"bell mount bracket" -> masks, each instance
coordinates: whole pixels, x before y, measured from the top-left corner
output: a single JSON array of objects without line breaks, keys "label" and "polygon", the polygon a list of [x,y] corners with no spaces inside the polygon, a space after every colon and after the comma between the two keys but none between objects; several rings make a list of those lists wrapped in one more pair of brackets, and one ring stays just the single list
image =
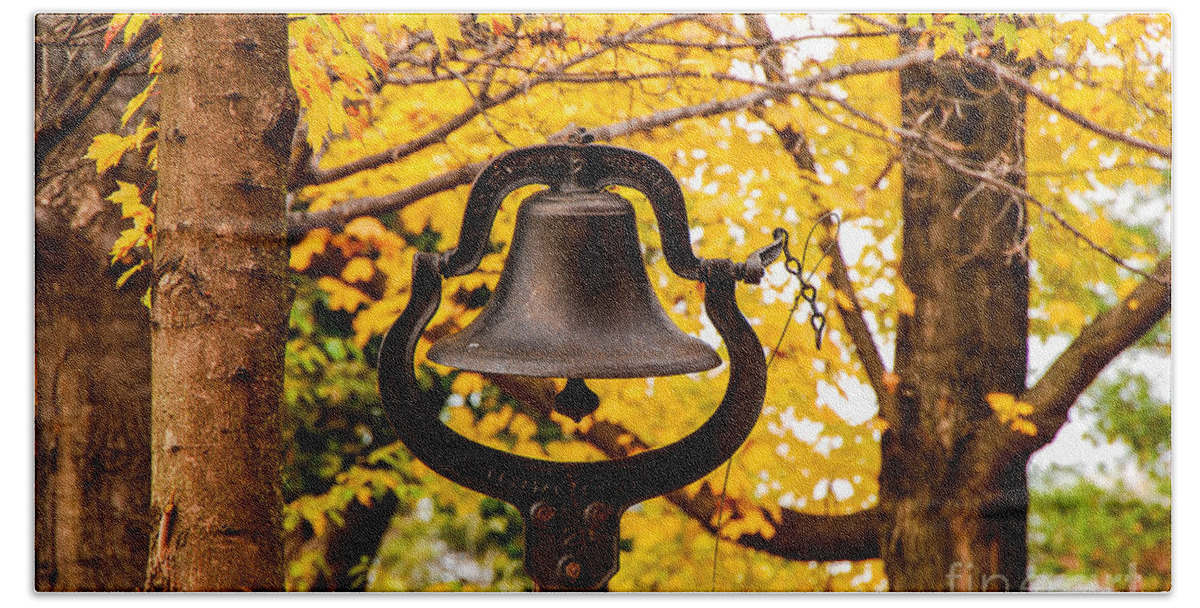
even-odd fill
[{"label": "bell mount bracket", "polygon": [[[525,521],[525,566],[539,590],[582,591],[603,589],[619,567],[619,521],[629,506],[686,486],[720,466],[742,445],[759,417],[766,391],[766,365],[761,343],[736,305],[735,281],[756,282],[783,246],[779,240],[753,253],[747,263],[697,258],[691,248],[682,192],[670,172],[658,161],[642,153],[620,147],[579,144],[552,144],[513,150],[495,159],[476,179],[467,203],[458,246],[442,254],[419,252],[414,256],[411,300],[385,336],[379,355],[379,386],[383,408],[402,442],[419,460],[447,479],[515,506]],[[683,277],[704,282],[706,312],[727,347],[730,369],[725,395],[711,418],[689,435],[669,445],[622,458],[596,462],[558,462],[524,457],[473,442],[445,426],[439,418],[443,404],[422,394],[415,377],[415,349],[422,334],[441,304],[443,278],[470,273],[481,262],[500,203],[515,188],[538,183],[555,187],[571,179],[586,189],[614,184],[636,188],[648,196],[659,222],[664,254],[672,270]]]}]

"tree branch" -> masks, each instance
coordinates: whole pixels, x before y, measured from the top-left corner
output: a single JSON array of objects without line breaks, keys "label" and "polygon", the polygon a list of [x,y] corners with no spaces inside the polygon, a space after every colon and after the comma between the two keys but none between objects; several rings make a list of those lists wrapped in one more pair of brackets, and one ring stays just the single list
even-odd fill
[{"label": "tree branch", "polygon": [[[744,535],[733,541],[743,546],[788,559],[825,561],[870,559],[879,557],[879,540],[883,524],[882,514],[875,508],[841,516],[812,515],[784,507],[779,521],[775,523],[776,533],[769,539],[758,534]],[[533,413],[545,416],[554,408],[555,387],[549,379],[508,376],[488,376],[490,380],[508,395],[517,399]],[[617,423],[598,420],[585,432],[578,435],[580,439],[589,443],[610,458],[622,458],[634,451],[648,449],[648,445],[635,434]],[[706,483],[694,497],[681,490],[667,494],[667,499],[715,535],[719,533],[714,523],[720,496]],[[761,508],[741,502],[740,508]],[[764,512],[763,516],[772,522],[771,515]]]},{"label": "tree branch", "polygon": [[[874,508],[847,515],[835,516],[812,515],[784,507],[779,521],[775,522],[775,534],[768,539],[758,533],[740,536],[733,541],[746,547],[788,559],[802,561],[864,560],[880,557],[879,540],[883,523],[882,513]],[[694,497],[681,490],[664,495],[668,500],[715,535],[720,533],[714,523],[720,496],[706,482]],[[618,443],[618,437],[634,435],[618,424],[606,421],[597,421],[581,437],[613,459],[624,457],[632,450],[646,449],[650,447],[635,436],[625,447]],[[764,512],[762,516],[771,521],[771,516]]]},{"label": "tree branch", "polygon": [[1035,98],[1043,104],[1059,113],[1068,119],[1089,130],[1108,138],[1152,153],[1167,159],[1172,158],[1172,148],[1160,146],[1108,128],[1070,109],[1007,67],[967,54],[962,60],[974,66],[990,70],[1003,80],[1016,86]]},{"label": "tree branch", "polygon": [[878,401],[880,417],[894,424],[898,419],[891,393],[887,387],[884,377],[888,370],[878,349],[871,331],[865,321],[862,308],[849,275],[839,243],[835,239],[825,238],[822,243],[822,249],[829,247],[832,266],[828,276],[834,288],[847,298],[834,297],[834,302],[846,330],[849,335]]},{"label": "tree branch", "polygon": [[[821,250],[830,252],[832,266],[828,276],[836,290],[847,296],[846,300],[835,298],[835,304],[867,374],[870,383],[876,394],[882,418],[895,420],[894,413],[888,413],[893,403],[882,379],[886,369],[871,332],[864,319],[863,312],[848,272],[840,245],[836,238],[826,236],[821,243]],[[744,16],[749,33],[757,39],[769,41],[758,48],[759,61],[769,82],[778,83],[786,79],[781,49],[769,44],[772,34],[764,16],[760,14],[748,14]],[[815,161],[809,148],[806,135],[793,129],[790,125],[779,127],[771,125],[785,149],[791,156],[800,172],[816,172]],[[825,225],[827,233],[832,226],[832,221],[827,219]]]},{"label": "tree branch", "polygon": [[840,65],[788,83],[756,83],[764,89],[735,98],[669,109],[611,125],[588,129],[597,140],[607,140],[668,125],[681,120],[710,116],[747,108],[768,99],[780,98],[790,94],[803,94],[811,92],[816,85],[840,80],[852,76],[899,70],[909,66],[934,60],[932,51],[924,50],[885,60],[864,60]]},{"label": "tree branch", "polygon": [[[728,100],[705,103],[671,109],[613,124],[588,129],[596,140],[605,141],[692,118],[705,117],[743,109],[767,99],[809,90],[818,84],[837,80],[850,76],[894,70],[932,59],[932,51],[921,51],[890,60],[866,60],[839,66],[799,80],[792,84],[773,87]],[[470,183],[486,164],[482,162],[463,166],[426,180],[406,189],[386,196],[358,199],[340,204],[328,210],[316,212],[294,212],[289,215],[289,241],[299,240],[306,231],[320,227],[340,227],[356,217],[367,215],[375,215],[402,208],[430,195]],[[566,131],[550,136],[550,141],[565,140]]]},{"label": "tree branch", "polygon": [[[1148,279],[1162,282],[1161,278],[1134,267],[1111,251],[1100,245],[1066,220],[1062,215],[1028,191],[999,178],[990,170],[977,170],[965,165],[961,157],[950,144],[923,131],[887,125],[869,116],[844,100],[826,98],[836,103],[858,118],[884,131],[905,140],[923,143],[924,147],[918,148],[914,147],[913,151],[933,159],[960,173],[978,180],[1022,200],[1030,202],[1052,218],[1075,237],[1126,270]],[[832,118],[814,105],[814,110],[826,116],[832,123],[869,137],[877,137],[858,128]],[[1004,167],[1008,171],[1024,170],[1013,167]],[[878,135],[879,140],[892,142]]]},{"label": "tree branch", "polygon": [[111,88],[121,72],[145,58],[152,44],[159,37],[160,29],[157,19],[151,19],[144,24],[136,36],[107,62],[77,82],[64,101],[58,103],[48,99],[45,103],[54,103],[55,111],[37,126],[35,132],[35,175],[39,171],[43,160],[52,149],[79,126]]},{"label": "tree branch", "polygon": [[679,21],[693,18],[689,15],[676,15],[645,27],[630,31],[599,48],[581,54],[563,62],[550,71],[512,86],[498,95],[477,100],[471,106],[424,135],[382,152],[364,157],[329,170],[311,168],[305,184],[324,184],[393,162],[424,149],[440,141],[484,112],[502,104],[542,84],[554,81],[554,77],[572,67],[634,40],[644,34]]},{"label": "tree branch", "polygon": [[342,203],[326,210],[310,212],[304,211],[290,213],[288,217],[288,242],[297,242],[309,231],[319,227],[340,228],[355,218],[370,215],[377,215],[403,208],[424,198],[463,185],[470,184],[488,162],[476,162],[441,174],[399,191],[383,196],[356,199]]},{"label": "tree branch", "polygon": [[1112,360],[1140,338],[1169,312],[1171,305],[1171,256],[1167,255],[1158,264],[1154,275],[1161,280],[1145,280],[1118,304],[1101,314],[1085,328],[1033,386],[1021,395],[1020,400],[1034,406],[1030,420],[1038,427],[1037,435],[1033,437],[1007,432],[1013,450],[1026,456],[1050,442],[1065,422],[1070,408],[1080,395]]}]

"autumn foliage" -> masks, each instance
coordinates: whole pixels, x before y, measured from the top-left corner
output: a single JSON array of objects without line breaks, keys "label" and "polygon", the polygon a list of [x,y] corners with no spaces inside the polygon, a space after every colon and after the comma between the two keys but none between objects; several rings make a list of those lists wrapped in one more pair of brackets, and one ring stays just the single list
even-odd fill
[{"label": "autumn foliage", "polygon": [[[738,295],[741,308],[772,356],[764,416],[730,465],[670,497],[647,501],[624,516],[622,565],[611,590],[885,590],[884,567],[878,559],[809,561],[770,548],[786,516],[864,516],[879,506],[880,442],[891,424],[879,409],[902,384],[889,368],[899,317],[919,314],[920,301],[899,276],[903,227],[901,151],[917,146],[988,188],[1013,196],[1029,232],[1010,254],[1030,262],[1029,331],[1036,338],[1073,337],[1115,305],[1137,312],[1136,288],[1153,280],[1171,245],[1161,223],[1169,212],[1172,107],[1171,28],[1168,16],[861,15],[769,16],[766,39],[738,15],[545,15],[302,15],[290,20],[289,68],[301,112],[288,172],[290,263],[297,294],[289,325],[286,383],[289,441],[283,484],[289,545],[288,588],[302,590],[344,583],[370,589],[523,589],[519,519],[504,505],[448,483],[408,456],[379,413],[372,368],[380,339],[408,301],[413,253],[454,247],[470,181],[487,160],[515,147],[563,140],[577,128],[660,159],[680,181],[687,199],[693,246],[699,256],[744,259],[780,225],[792,233],[794,249],[823,212],[840,215],[839,249],[811,276],[830,321],[822,348],[815,346],[798,280],[779,263]],[[603,405],[577,424],[546,406],[563,381],[490,378],[425,361],[431,342],[470,323],[496,284],[524,189],[509,196],[492,231],[493,249],[476,272],[445,282],[446,298],[416,350],[422,387],[445,398],[444,423],[472,440],[538,459],[595,460],[669,443],[701,425],[716,407],[728,369],[662,379],[589,381]],[[1003,181],[1011,167],[955,165],[964,143],[925,138],[920,122],[902,119],[900,69],[938,62],[994,71],[993,85],[1024,101],[1023,188]],[[157,170],[157,85],[162,49],[156,42],[144,66],[151,79],[112,131],[96,137],[87,154],[100,174],[130,161]],[[665,264],[649,202],[635,190],[617,189],[635,204],[650,279],[671,319],[686,332],[719,344],[703,310],[703,286],[677,278]],[[156,182],[120,182],[107,197],[126,221],[109,254],[119,289],[149,266],[155,243]],[[990,393],[985,404],[994,428],[1043,444],[1057,432],[1022,394]],[[373,511],[391,523],[354,563],[342,569],[329,556],[348,520]],[[115,17],[105,35],[105,45],[127,44],[148,21],[145,15]],[[454,578],[427,565],[443,554],[461,555],[484,573]],[[807,257],[815,262],[834,232],[821,225]],[[846,315],[856,315],[871,341],[857,341]],[[874,370],[861,356],[869,343],[886,369]],[[912,51],[902,51],[901,36],[916,40]],[[1170,349],[1153,341],[1136,348]]]}]

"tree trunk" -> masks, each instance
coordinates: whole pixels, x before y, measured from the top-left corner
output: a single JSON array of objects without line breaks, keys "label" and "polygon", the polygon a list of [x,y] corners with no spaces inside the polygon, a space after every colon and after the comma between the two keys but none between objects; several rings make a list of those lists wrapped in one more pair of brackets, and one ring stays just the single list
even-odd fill
[{"label": "tree trunk", "polygon": [[[92,230],[111,235],[120,215],[108,212],[112,205],[103,199],[103,180],[97,179],[93,166],[84,166],[57,177],[37,194],[46,201],[37,210],[35,279],[36,385],[35,430],[35,517],[36,589],[43,591],[129,590],[139,587],[148,538],[150,374],[147,313],[133,288],[118,293],[105,256],[80,233]],[[72,221],[86,222],[86,226],[72,227]]]},{"label": "tree trunk", "polygon": [[[881,503],[890,520],[881,538],[881,552],[892,591],[969,590],[1018,590],[1026,580],[1026,519],[1028,499],[1024,461],[995,462],[1002,452],[977,440],[979,429],[997,422],[984,396],[990,393],[1022,394],[1027,368],[1028,266],[1023,202],[965,178],[948,165],[956,163],[987,170],[1018,187],[1024,187],[1024,95],[1006,89],[991,73],[967,68],[950,59],[904,69],[900,72],[903,126],[927,134],[926,139],[906,139],[903,154],[903,247],[900,275],[912,298],[901,288],[895,371],[901,379],[894,395],[898,420],[890,420],[882,443]],[[915,39],[900,43],[911,51]]]},{"label": "tree trunk", "polygon": [[[151,526],[148,511],[150,478],[149,471],[150,378],[149,317],[139,298],[147,286],[136,278],[119,291],[107,255],[121,228],[120,208],[103,199],[114,187],[112,176],[96,175],[95,164],[83,157],[94,135],[118,125],[124,102],[145,86],[147,77],[124,77],[88,111],[79,111],[76,129],[60,134],[54,146],[44,146],[35,193],[35,588],[40,591],[126,591],[138,588],[144,580],[144,559]],[[40,46],[37,73],[39,92],[52,89],[60,82],[81,82],[107,58],[96,50]],[[75,109],[38,94],[38,113],[71,112]],[[57,25],[64,16],[40,15],[35,25],[40,34]],[[76,63],[67,61],[67,50],[75,52]]]},{"label": "tree trunk", "polygon": [[148,589],[185,591],[280,590],[283,584],[280,475],[283,361],[290,296],[286,265],[284,184],[289,146],[296,119],[288,73],[286,17],[280,15],[192,15],[167,19],[164,25],[164,68],[161,83],[160,161],[152,315],[153,399],[151,509],[156,523],[147,572]]}]

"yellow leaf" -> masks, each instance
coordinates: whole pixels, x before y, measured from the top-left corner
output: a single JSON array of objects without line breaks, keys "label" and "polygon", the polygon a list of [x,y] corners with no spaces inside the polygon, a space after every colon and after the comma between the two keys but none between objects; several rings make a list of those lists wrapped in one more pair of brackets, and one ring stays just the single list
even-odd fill
[{"label": "yellow leaf", "polygon": [[135,273],[146,265],[146,260],[142,260],[142,261],[126,270],[117,280],[116,287],[119,288],[123,286]]},{"label": "yellow leaf", "polygon": [[137,33],[145,22],[149,19],[150,15],[148,14],[134,14],[129,17],[124,29],[124,42],[127,46],[130,41]]},{"label": "yellow leaf", "polygon": [[573,420],[566,416],[553,410],[550,415],[551,421],[559,424],[564,435],[569,436],[575,432],[577,425]]},{"label": "yellow leaf", "polygon": [[359,282],[369,282],[374,275],[374,267],[372,263],[369,259],[362,257],[354,257],[343,269],[341,275],[343,280],[348,284]]},{"label": "yellow leaf", "polygon": [[1037,28],[1026,28],[1019,31],[1017,36],[1018,42],[1018,61],[1036,56],[1039,51],[1044,51],[1044,55],[1048,57],[1053,57],[1053,44],[1045,32]]},{"label": "yellow leaf", "polygon": [[329,228],[320,228],[310,232],[298,243],[292,247],[289,265],[293,269],[301,271],[306,270],[309,266],[313,257],[324,253],[331,234]]},{"label": "yellow leaf", "polygon": [[513,414],[512,409],[508,406],[504,406],[500,411],[488,413],[480,420],[476,426],[476,431],[483,437],[491,437],[506,427]]},{"label": "yellow leaf", "polygon": [[161,68],[163,56],[162,53],[162,41],[161,37],[152,44],[151,51],[152,62],[147,71],[147,74],[157,74],[161,73]]},{"label": "yellow leaf", "polygon": [[364,216],[355,219],[348,223],[343,230],[343,232],[365,242],[371,242],[381,237],[387,233],[387,230],[382,223],[376,217]]},{"label": "yellow leaf", "polygon": [[1036,435],[1036,425],[1023,417],[1033,413],[1033,406],[1028,403],[1017,401],[1014,395],[1005,393],[990,393],[984,397],[1002,423],[1009,424],[1013,430],[1030,436]]},{"label": "yellow leaf", "polygon": [[370,487],[362,486],[356,492],[356,500],[362,505],[367,507],[371,506],[372,498]]},{"label": "yellow leaf", "polygon": [[106,50],[117,34],[128,22],[130,18],[130,14],[116,14],[112,19],[105,33],[103,49]]},{"label": "yellow leaf", "polygon": [[[141,122],[133,134],[130,136],[136,148],[140,151],[143,144],[150,135],[157,132],[157,127],[148,123],[147,119],[143,118]],[[155,143],[155,150],[157,146]]]},{"label": "yellow leaf", "polygon": [[901,315],[913,316],[915,312],[915,296],[913,293],[901,279],[897,284],[897,292],[896,297],[898,309]]},{"label": "yellow leaf", "polygon": [[1127,308],[1132,311],[1136,311],[1140,305],[1139,301],[1136,299],[1130,299],[1126,304]]},{"label": "yellow leaf", "polygon": [[451,386],[450,391],[455,394],[466,396],[482,390],[484,380],[480,374],[471,372],[461,372],[456,377]]},{"label": "yellow leaf", "polygon": [[463,406],[446,408],[450,419],[445,423],[448,427],[460,433],[464,432],[474,423],[474,419],[468,407]]},{"label": "yellow leaf", "polygon": [[1036,436],[1037,432],[1037,427],[1032,422],[1025,420],[1014,420],[1011,424],[1011,428],[1016,431],[1029,436]]},{"label": "yellow leaf", "polygon": [[1015,401],[1014,395],[1005,393],[988,393],[985,398],[991,408],[1004,419],[1011,417],[1011,413],[1014,407]]},{"label": "yellow leaf", "polygon": [[770,107],[766,108],[763,112],[763,119],[769,124],[776,128],[782,128],[788,125],[795,116],[796,111],[788,105],[780,102],[776,102]]},{"label": "yellow leaf", "polygon": [[379,70],[386,71],[389,67],[387,56],[387,52],[384,46],[377,36],[374,31],[366,30],[363,34],[363,45],[368,52],[370,63]]},{"label": "yellow leaf", "polygon": [[583,42],[594,42],[599,38],[604,35],[607,27],[605,20],[602,15],[579,15],[568,31],[571,36]]},{"label": "yellow leaf", "polygon": [[525,440],[517,440],[512,449],[513,453],[530,458],[543,458],[548,455],[542,448],[542,446],[536,442]]},{"label": "yellow leaf", "polygon": [[117,165],[125,152],[134,147],[135,143],[128,138],[109,133],[104,133],[94,137],[93,141],[85,155],[86,158],[95,160],[97,165],[97,174],[102,174],[109,168]]},{"label": "yellow leaf", "polygon": [[439,15],[429,15],[428,27],[435,37],[437,45],[441,50],[448,50],[450,47],[450,40],[462,40],[461,33],[461,29],[456,15],[450,14],[443,14]]},{"label": "yellow leaf", "polygon": [[329,277],[322,277],[317,280],[317,286],[329,293],[329,300],[328,305],[331,310],[342,310],[353,313],[362,305],[371,303],[371,299],[357,289],[350,286],[335,278]]},{"label": "yellow leaf", "polygon": [[529,417],[523,414],[516,414],[509,424],[509,430],[521,441],[528,441],[537,431],[537,424]]},{"label": "yellow leaf", "polygon": [[121,232],[114,244],[111,250],[111,255],[110,264],[126,257],[132,249],[138,245],[145,236],[145,231],[134,228],[130,228]]},{"label": "yellow leaf", "polygon": [[854,302],[847,294],[840,290],[834,290],[835,299],[839,307],[844,310],[851,311],[855,309]]},{"label": "yellow leaf", "polygon": [[306,515],[313,529],[314,534],[317,538],[324,536],[327,528],[327,520],[323,512],[318,510],[314,510]]},{"label": "yellow leaf", "polygon": [[121,123],[122,127],[126,126],[129,120],[137,110],[141,107],[151,94],[156,84],[158,76],[155,76],[145,88],[138,94],[133,97],[127,104],[124,112],[121,118]]},{"label": "yellow leaf", "polygon": [[138,186],[129,182],[117,181],[118,189],[105,198],[114,203],[122,206],[123,218],[129,218],[133,216],[129,211],[131,206],[136,205],[145,207],[141,203],[141,193]]}]

